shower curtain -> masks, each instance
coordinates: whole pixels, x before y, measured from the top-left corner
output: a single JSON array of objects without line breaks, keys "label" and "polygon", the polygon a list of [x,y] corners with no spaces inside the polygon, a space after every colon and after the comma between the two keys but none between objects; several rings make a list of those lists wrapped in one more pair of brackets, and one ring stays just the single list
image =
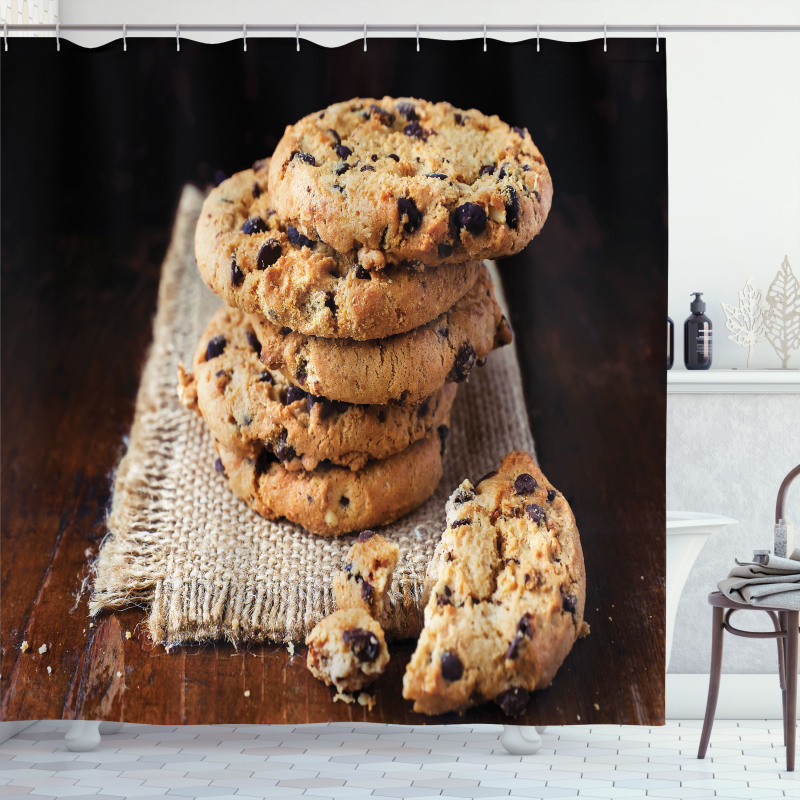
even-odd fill
[{"label": "shower curtain", "polygon": [[[518,43],[376,39],[335,48],[253,36],[221,45],[143,38],[89,49],[50,40],[13,40],[2,56],[2,719],[78,718],[154,723],[511,722],[523,724],[662,723],[664,698],[665,386],[663,331],[667,299],[667,154],[665,44],[648,40]],[[279,229],[295,260],[321,258],[340,282],[370,281],[417,322],[343,340],[308,318],[344,321],[344,296],[299,294],[288,264],[247,308],[224,311],[280,256],[268,234]],[[322,427],[314,459],[291,441],[295,419],[330,423],[364,404],[353,440],[370,440],[375,420],[419,431],[392,451],[337,465],[332,427]],[[377,245],[341,252],[333,245],[389,213],[403,243],[427,225],[421,198],[450,204],[436,251],[394,257],[388,226]],[[416,144],[407,154],[354,152],[343,133],[314,122],[330,104],[346,102],[356,124],[384,127]],[[346,186],[367,186],[356,217],[336,200],[311,225],[312,187],[279,176],[306,175],[334,152]],[[417,195],[373,188],[367,172],[417,169],[412,157],[451,135],[458,144]],[[468,180],[452,166],[473,145],[487,163],[469,180],[503,185],[512,148],[523,197],[505,187],[501,205],[462,202]],[[470,511],[483,474],[501,468],[483,487],[509,480],[487,551]],[[283,427],[267,436],[235,403],[268,385]],[[502,251],[469,246],[497,224],[515,242],[531,218],[539,231],[529,244]],[[494,557],[487,591],[446,586],[444,562],[456,561],[466,575],[482,569]],[[379,387],[374,342],[409,377],[398,395]],[[326,140],[316,155],[286,144],[285,131],[302,119]],[[474,332],[450,348],[471,313],[492,316],[492,340],[481,350]],[[232,342],[239,336],[258,379],[237,390]],[[228,234],[260,241],[249,263],[217,241]],[[337,579],[357,587],[356,621],[342,622],[345,600],[333,590]],[[462,246],[472,277],[456,292],[452,251]],[[362,365],[377,396],[354,393],[353,365]],[[329,678],[339,656],[367,685]],[[320,476],[339,493],[333,508],[317,505]],[[512,467],[502,458],[515,450],[535,455],[539,466]],[[203,271],[208,249],[224,253],[224,265]],[[586,576],[579,561],[567,514],[574,513]],[[425,328],[425,352],[402,338]],[[211,395],[231,418],[214,424]],[[285,148],[282,173],[263,162]],[[519,562],[548,565],[526,573]],[[497,127],[501,144],[485,145]],[[279,339],[282,357],[267,357]]]}]

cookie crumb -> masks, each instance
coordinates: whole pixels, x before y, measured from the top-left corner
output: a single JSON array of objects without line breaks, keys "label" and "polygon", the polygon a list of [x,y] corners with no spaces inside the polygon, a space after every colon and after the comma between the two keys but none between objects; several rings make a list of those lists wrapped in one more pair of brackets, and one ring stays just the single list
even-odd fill
[{"label": "cookie crumb", "polygon": [[350,694],[340,691],[333,697],[333,702],[340,701],[350,704],[355,703],[355,698]]},{"label": "cookie crumb", "polygon": [[294,656],[295,654],[295,648],[294,643],[295,642],[289,641],[287,645],[287,650],[290,656]]},{"label": "cookie crumb", "polygon": [[116,673],[116,677],[118,678],[122,677],[122,673],[121,671],[117,671]]},{"label": "cookie crumb", "polygon": [[52,674],[52,667],[48,665],[47,667],[47,671],[49,675]]},{"label": "cookie crumb", "polygon": [[600,709],[600,707],[598,703],[594,703],[594,709],[599,711]]},{"label": "cookie crumb", "polygon": [[43,654],[47,652],[47,646],[48,645],[44,644],[38,649],[38,653],[41,654]]},{"label": "cookie crumb", "polygon": [[245,690],[244,693],[244,697],[250,697],[250,690]]},{"label": "cookie crumb", "polygon": [[357,701],[359,705],[367,707],[368,711],[371,711],[375,705],[375,697],[372,695],[362,691],[358,694]]},{"label": "cookie crumb", "polygon": [[126,640],[130,640],[132,636],[131,631],[127,631],[126,630],[125,635]]},{"label": "cookie crumb", "polygon": [[28,648],[28,642],[24,640],[21,644],[20,649],[21,652],[26,652]]}]

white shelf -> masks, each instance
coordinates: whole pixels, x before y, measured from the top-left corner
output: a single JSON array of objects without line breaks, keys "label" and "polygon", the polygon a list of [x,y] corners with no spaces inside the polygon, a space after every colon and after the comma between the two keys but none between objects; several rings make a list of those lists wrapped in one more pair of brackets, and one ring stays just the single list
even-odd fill
[{"label": "white shelf", "polygon": [[667,372],[667,394],[736,393],[763,394],[800,394],[800,370],[794,369],[757,370],[713,369],[702,371],[693,371],[674,368]]}]

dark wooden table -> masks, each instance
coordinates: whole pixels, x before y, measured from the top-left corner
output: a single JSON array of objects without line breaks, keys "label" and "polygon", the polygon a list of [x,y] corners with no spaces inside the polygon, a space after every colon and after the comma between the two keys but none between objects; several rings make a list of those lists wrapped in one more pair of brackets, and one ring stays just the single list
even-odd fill
[{"label": "dark wooden table", "polygon": [[[147,641],[141,608],[104,616],[92,623],[86,615],[91,579],[89,565],[103,538],[114,469],[124,452],[140,374],[150,336],[160,264],[170,234],[166,227],[138,226],[123,238],[96,234],[60,238],[56,244],[31,242],[4,252],[2,300],[2,711],[3,719],[87,718],[159,723],[294,723],[335,720],[417,723],[447,720],[502,722],[504,717],[492,706],[459,717],[429,718],[414,714],[400,695],[401,678],[414,643],[395,644],[387,678],[379,683],[375,710],[331,702],[331,692],[307,673],[302,650],[292,657],[284,647],[265,645],[238,651],[222,643],[165,651]],[[594,363],[600,342],[590,335],[577,346],[549,317],[582,321],[582,291],[561,291],[545,308],[538,308],[531,274],[512,262],[505,273],[539,457],[546,473],[571,501],[581,530],[588,575],[586,615],[592,634],[578,642],[550,688],[536,693],[522,722],[541,724],[606,722],[659,723],[663,714],[664,648],[664,555],[663,430],[658,427],[659,396],[623,362],[612,369]]]}]

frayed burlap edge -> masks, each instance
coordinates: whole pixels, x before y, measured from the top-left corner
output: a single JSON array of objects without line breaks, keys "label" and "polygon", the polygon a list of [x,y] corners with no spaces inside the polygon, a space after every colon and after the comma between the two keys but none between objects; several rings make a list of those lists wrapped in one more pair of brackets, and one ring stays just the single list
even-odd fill
[{"label": "frayed burlap edge", "polygon": [[[263,521],[231,493],[221,475],[215,472],[211,436],[200,418],[180,406],[175,392],[177,362],[189,363],[200,334],[220,301],[204,286],[194,263],[193,234],[203,197],[197,189],[186,186],[179,203],[171,241],[162,270],[153,340],[142,376],[128,450],[117,469],[107,535],[95,565],[90,614],[133,606],[148,606],[147,628],[153,640],[168,647],[223,638],[235,644],[267,640],[300,642],[321,617],[333,611],[331,580],[355,537],[321,539],[288,522]],[[442,531],[445,499],[466,476],[475,479],[496,466],[510,449],[533,450],[514,345],[491,354],[484,369],[476,369],[455,400],[443,478],[429,502],[380,532],[397,542],[401,554],[390,596],[392,614],[387,633],[396,639],[416,636],[422,624],[421,596],[425,570]]]}]

